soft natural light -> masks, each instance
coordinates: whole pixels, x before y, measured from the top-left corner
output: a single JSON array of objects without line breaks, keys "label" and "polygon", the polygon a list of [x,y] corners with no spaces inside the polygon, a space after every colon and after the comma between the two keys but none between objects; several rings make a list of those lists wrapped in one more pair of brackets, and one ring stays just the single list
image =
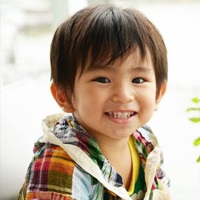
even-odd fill
[{"label": "soft natural light", "polygon": [[49,88],[50,82],[50,72],[49,53],[51,40],[56,27],[61,22],[69,15],[89,4],[94,4],[100,2],[113,2],[124,7],[135,7],[144,13],[158,28],[163,36],[168,50],[169,74],[168,90],[158,110],[153,118],[149,123],[155,133],[158,137],[164,152],[165,169],[171,180],[171,195],[173,200],[186,200],[190,199],[195,200],[199,200],[200,176],[200,165],[196,161],[200,151],[199,147],[193,147],[193,140],[199,136],[200,130],[199,124],[192,124],[188,119],[188,115],[185,110],[191,106],[191,97],[200,97],[200,0],[187,1],[182,0],[170,1],[121,0],[116,1],[80,0],[76,1],[72,0],[53,1],[49,0],[1,0],[1,29],[1,50],[0,54],[1,76],[1,101],[0,164],[0,200],[15,199],[23,183],[28,165],[31,160],[33,144],[38,137],[42,135],[41,121],[44,117],[53,113],[58,113],[62,111],[57,105],[51,96]]}]

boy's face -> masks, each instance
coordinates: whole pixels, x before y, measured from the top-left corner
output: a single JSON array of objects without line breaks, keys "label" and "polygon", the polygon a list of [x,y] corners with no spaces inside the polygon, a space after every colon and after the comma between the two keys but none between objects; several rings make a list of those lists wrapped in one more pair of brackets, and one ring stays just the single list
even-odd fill
[{"label": "boy's face", "polygon": [[122,59],[118,59],[111,65],[93,70],[85,70],[81,76],[76,78],[72,100],[75,116],[81,125],[91,134],[97,139],[115,139],[115,140],[127,138],[137,129],[148,122],[150,118],[151,118],[157,104],[156,95],[156,82],[154,69],[149,54],[142,62],[139,55],[138,51],[131,53],[122,63]]}]

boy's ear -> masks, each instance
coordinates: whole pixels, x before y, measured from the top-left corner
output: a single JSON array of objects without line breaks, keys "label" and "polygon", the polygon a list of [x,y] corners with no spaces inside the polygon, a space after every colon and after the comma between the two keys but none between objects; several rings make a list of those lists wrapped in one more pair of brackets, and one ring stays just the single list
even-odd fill
[{"label": "boy's ear", "polygon": [[62,109],[65,112],[69,113],[73,113],[74,111],[74,109],[68,98],[66,96],[63,90],[59,89],[55,84],[56,83],[52,82],[50,88],[52,95],[53,96],[55,100]]},{"label": "boy's ear", "polygon": [[167,81],[163,81],[163,82],[160,89],[159,93],[156,95],[155,108],[154,110],[156,110],[154,111],[158,110],[159,104],[162,98],[166,91],[167,87]]}]

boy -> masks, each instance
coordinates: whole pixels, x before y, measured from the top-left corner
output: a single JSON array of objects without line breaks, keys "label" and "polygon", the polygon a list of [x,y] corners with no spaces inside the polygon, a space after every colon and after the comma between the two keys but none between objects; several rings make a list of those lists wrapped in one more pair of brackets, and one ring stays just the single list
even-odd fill
[{"label": "boy", "polygon": [[162,159],[160,147],[155,136],[145,124],[150,120],[165,92],[167,79],[167,57],[166,48],[160,33],[150,21],[138,11],[129,9],[123,9],[110,5],[102,5],[94,7],[88,7],[78,12],[59,26],[54,35],[51,46],[51,76],[52,80],[51,91],[54,98],[64,112],[73,114],[67,116],[61,115],[48,116],[43,122],[44,135],[35,144],[34,157],[29,167],[24,185],[18,199],[62,199],[91,200],[102,199],[123,199],[127,200],[136,199],[154,199],[160,200],[169,199],[168,188],[169,182],[161,168]]}]

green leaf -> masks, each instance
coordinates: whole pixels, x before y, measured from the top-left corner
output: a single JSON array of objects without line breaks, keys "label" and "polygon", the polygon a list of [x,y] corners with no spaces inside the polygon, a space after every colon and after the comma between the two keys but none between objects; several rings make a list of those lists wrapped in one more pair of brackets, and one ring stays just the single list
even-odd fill
[{"label": "green leaf", "polygon": [[200,101],[200,99],[197,97],[195,97],[191,99],[193,103],[199,103]]},{"label": "green leaf", "polygon": [[200,122],[200,117],[191,117],[193,118],[189,118],[189,120],[195,123],[196,123]]},{"label": "green leaf", "polygon": [[186,111],[188,112],[193,111],[200,111],[200,107],[196,108],[198,107],[192,107],[190,109],[189,107]]},{"label": "green leaf", "polygon": [[200,155],[197,159],[197,162],[200,162]]},{"label": "green leaf", "polygon": [[195,145],[193,146],[197,146],[200,145],[200,137],[196,139],[195,139],[193,143]]}]

